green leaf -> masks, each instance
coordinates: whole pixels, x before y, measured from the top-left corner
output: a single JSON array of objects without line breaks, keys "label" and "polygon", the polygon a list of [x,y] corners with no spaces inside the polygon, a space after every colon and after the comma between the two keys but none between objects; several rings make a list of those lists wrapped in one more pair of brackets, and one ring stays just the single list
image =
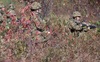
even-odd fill
[{"label": "green leaf", "polygon": [[99,25],[100,25],[100,22],[97,21],[96,24]]},{"label": "green leaf", "polygon": [[100,28],[99,29],[98,27],[97,32],[100,32]]}]

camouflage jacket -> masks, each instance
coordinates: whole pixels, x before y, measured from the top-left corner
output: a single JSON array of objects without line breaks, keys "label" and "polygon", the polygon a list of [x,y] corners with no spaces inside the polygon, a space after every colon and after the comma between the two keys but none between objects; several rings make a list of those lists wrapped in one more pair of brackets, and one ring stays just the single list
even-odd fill
[{"label": "camouflage jacket", "polygon": [[[69,20],[67,24],[68,24],[68,28],[76,31],[89,31],[88,27],[83,27],[78,24],[74,22],[75,20],[74,19],[69,19]],[[77,21],[77,20],[76,21]]]},{"label": "camouflage jacket", "polygon": [[44,30],[46,23],[41,17],[40,14],[39,14],[35,12],[34,11],[34,15],[30,17],[31,21],[32,21],[32,25],[33,25],[35,29],[37,29],[41,31],[42,30]]},{"label": "camouflage jacket", "polygon": [[31,26],[32,27],[33,27],[32,31],[32,35],[33,39],[31,40],[34,40],[36,42],[43,42],[47,40],[48,38],[49,40],[50,34],[49,36],[48,31],[45,31],[46,21],[45,23],[44,19],[41,18],[40,14],[37,13],[35,12],[34,11],[34,15],[30,17],[31,21],[32,21]]},{"label": "camouflage jacket", "polygon": [[68,28],[71,29],[78,31],[82,30],[82,27],[80,25],[76,25],[78,24],[74,22],[74,19],[69,19],[68,23],[66,24],[68,24]]}]

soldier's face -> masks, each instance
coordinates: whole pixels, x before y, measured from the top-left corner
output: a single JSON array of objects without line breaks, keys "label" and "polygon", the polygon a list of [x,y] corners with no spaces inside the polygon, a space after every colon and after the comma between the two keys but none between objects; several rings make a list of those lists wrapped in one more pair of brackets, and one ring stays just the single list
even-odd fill
[{"label": "soldier's face", "polygon": [[41,11],[43,10],[39,9],[39,13],[43,12]]},{"label": "soldier's face", "polygon": [[80,17],[76,17],[77,20],[80,20]]},{"label": "soldier's face", "polygon": [[4,9],[6,8],[2,8],[2,11],[6,10]]}]

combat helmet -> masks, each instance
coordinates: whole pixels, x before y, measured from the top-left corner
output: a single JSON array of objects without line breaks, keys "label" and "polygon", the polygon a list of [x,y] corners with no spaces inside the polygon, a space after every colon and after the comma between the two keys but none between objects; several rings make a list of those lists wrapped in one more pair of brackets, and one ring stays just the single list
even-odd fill
[{"label": "combat helmet", "polygon": [[0,8],[4,8],[5,7],[3,3],[0,3]]},{"label": "combat helmet", "polygon": [[75,11],[75,13],[74,11],[72,17],[75,17],[80,16],[81,18],[81,13],[79,11]]},{"label": "combat helmet", "polygon": [[15,8],[16,7],[12,4],[10,4],[7,8],[7,9],[11,9],[14,10]]},{"label": "combat helmet", "polygon": [[30,9],[34,10],[39,9],[41,8],[41,4],[37,2],[33,2]]}]

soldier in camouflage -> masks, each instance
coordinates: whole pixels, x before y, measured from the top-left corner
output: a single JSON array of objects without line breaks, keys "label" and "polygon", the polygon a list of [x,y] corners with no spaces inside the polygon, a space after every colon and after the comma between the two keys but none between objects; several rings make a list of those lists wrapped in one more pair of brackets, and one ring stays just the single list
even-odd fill
[{"label": "soldier in camouflage", "polygon": [[30,18],[32,22],[31,21],[31,25],[33,28],[32,34],[33,32],[32,36],[34,37],[34,41],[38,42],[42,42],[47,40],[46,39],[45,37],[49,36],[45,34],[49,34],[47,33],[49,32],[45,31],[45,27],[46,23],[45,20],[42,19],[40,13],[41,15],[41,4],[37,2],[33,2],[30,7],[31,10],[33,15],[30,16]]},{"label": "soldier in camouflage", "polygon": [[78,33],[82,32],[81,33],[85,31],[88,31],[90,28],[91,27],[83,28],[81,23],[79,24],[75,23],[75,21],[81,22],[80,21],[81,16],[80,12],[76,11],[74,12],[73,13],[72,17],[74,18],[70,18],[68,22],[68,27],[71,33],[73,33],[73,35],[79,36],[80,34]]},{"label": "soldier in camouflage", "polygon": [[35,20],[33,21],[38,24],[35,24],[36,28],[37,29],[41,30],[42,31],[44,29],[46,21],[45,23],[45,20],[42,19],[40,13],[41,15],[41,4],[37,2],[33,2],[35,3],[32,3],[31,8],[31,10],[34,15],[30,17],[31,20]]},{"label": "soldier in camouflage", "polygon": [[6,7],[2,4],[4,3],[0,3],[0,23],[2,23],[4,19],[4,12],[3,12],[5,8]]},{"label": "soldier in camouflage", "polygon": [[15,7],[13,4],[11,4],[7,7],[7,11],[11,14],[9,15],[13,15],[16,16]]},{"label": "soldier in camouflage", "polygon": [[7,10],[7,15],[6,13],[7,19],[7,23],[10,24],[11,20],[10,16],[12,16],[10,15],[16,16],[16,13],[14,9],[15,9],[15,6],[13,4],[9,4],[11,5],[8,5]]}]

